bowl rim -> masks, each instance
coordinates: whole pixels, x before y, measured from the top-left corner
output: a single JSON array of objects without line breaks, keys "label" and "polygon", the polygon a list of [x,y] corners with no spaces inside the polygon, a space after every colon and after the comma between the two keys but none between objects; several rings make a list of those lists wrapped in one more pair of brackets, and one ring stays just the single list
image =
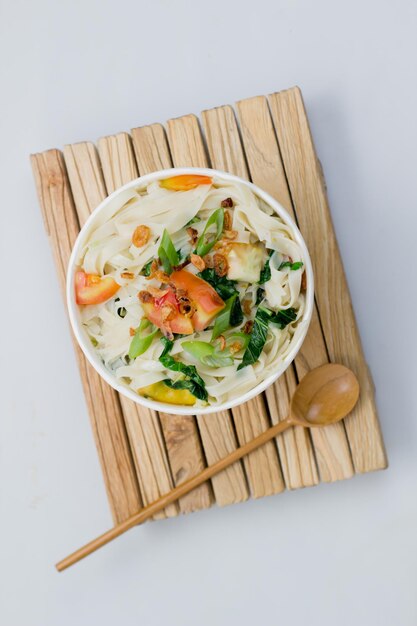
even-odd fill
[{"label": "bowl rim", "polygon": [[[261,188],[254,184],[235,175],[217,169],[189,167],[176,167],[153,172],[139,177],[116,189],[94,209],[82,227],[74,244],[68,264],[66,283],[66,302],[71,326],[77,342],[86,358],[100,376],[115,390],[136,403],[150,409],[176,415],[201,415],[224,411],[245,403],[259,394],[276,381],[288,368],[298,353],[304,341],[311,321],[314,304],[314,278],[311,260],[306,244],[295,222],[281,204]],[[303,324],[303,329],[279,368],[262,381],[239,397],[223,403],[199,408],[193,406],[175,405],[155,401],[141,396],[119,381],[106,367],[97,353],[81,323],[78,306],[75,300],[74,277],[77,267],[76,262],[85,240],[90,233],[98,216],[116,199],[125,191],[138,186],[145,186],[154,181],[183,174],[196,174],[219,178],[229,182],[235,182],[245,185],[269,205],[291,229],[295,240],[303,252],[307,283]]]}]

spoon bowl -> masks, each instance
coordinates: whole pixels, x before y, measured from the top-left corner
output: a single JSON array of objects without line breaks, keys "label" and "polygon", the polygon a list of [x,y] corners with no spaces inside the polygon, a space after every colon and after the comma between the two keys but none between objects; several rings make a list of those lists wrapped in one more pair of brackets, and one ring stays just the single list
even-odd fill
[{"label": "spoon bowl", "polygon": [[353,372],[345,366],[338,364],[327,364],[312,370],[302,379],[295,392],[291,401],[289,421],[293,424],[309,427],[316,427],[325,426],[341,420],[353,409],[359,397],[359,383]]}]

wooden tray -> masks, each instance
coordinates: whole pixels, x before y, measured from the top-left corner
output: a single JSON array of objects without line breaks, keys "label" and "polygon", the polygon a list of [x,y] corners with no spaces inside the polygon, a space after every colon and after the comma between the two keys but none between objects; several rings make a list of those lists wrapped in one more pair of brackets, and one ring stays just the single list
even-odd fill
[{"label": "wooden tray", "polygon": [[120,522],[186,479],[258,434],[287,415],[289,398],[297,382],[310,369],[330,361],[343,363],[352,368],[360,380],[361,398],[353,413],[342,423],[310,432],[301,428],[290,430],[222,473],[165,510],[159,517],[168,517],[209,507],[216,503],[221,506],[315,484],[349,478],[355,474],[385,468],[387,461],[375,407],[373,385],[363,354],[338,247],[331,220],[321,167],[316,155],[300,90],[293,88],[267,97],[256,97],[238,102],[235,109],[225,106],[205,111],[201,115],[202,130],[197,116],[189,115],[167,121],[167,135],[162,125],[155,124],[99,139],[96,146],[89,142],[67,145],[62,152],[56,149],[32,155],[32,164],[40,203],[54,255],[62,290],[71,249],[79,230],[91,212],[111,191],[142,174],[173,166],[210,166],[248,178],[271,194],[296,218],[312,257],[316,280],[316,305],[307,339],[293,365],[266,393],[231,411],[204,416],[173,416],[143,408],[118,394],[99,377],[88,363],[79,348],[75,346],[87,403],[114,521]]}]

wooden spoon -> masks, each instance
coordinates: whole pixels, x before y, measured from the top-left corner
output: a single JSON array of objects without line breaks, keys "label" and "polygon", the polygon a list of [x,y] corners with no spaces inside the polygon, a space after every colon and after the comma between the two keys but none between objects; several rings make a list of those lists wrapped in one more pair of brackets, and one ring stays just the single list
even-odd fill
[{"label": "wooden spoon", "polygon": [[290,414],[286,419],[271,427],[254,439],[175,488],[131,517],[106,532],[65,558],[56,565],[57,571],[62,571],[85,557],[138,524],[146,520],[229,466],[292,426],[313,427],[323,427],[343,419],[354,408],[359,396],[359,384],[353,372],[344,366],[337,364],[327,364],[309,372],[299,384],[291,400]]}]

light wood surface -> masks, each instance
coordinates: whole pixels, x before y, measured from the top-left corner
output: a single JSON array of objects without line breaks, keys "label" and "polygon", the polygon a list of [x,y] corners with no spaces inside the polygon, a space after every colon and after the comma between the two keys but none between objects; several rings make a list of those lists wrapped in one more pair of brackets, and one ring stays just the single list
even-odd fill
[{"label": "light wood surface", "polygon": [[[237,109],[245,152],[252,180],[279,201],[294,219],[295,215],[267,101],[266,97],[256,97],[237,102]],[[312,431],[311,434],[321,481],[332,481],[351,477],[354,473],[351,455],[343,423],[338,423],[324,429]],[[302,379],[309,370],[328,362],[328,354],[318,316],[317,308],[315,305],[309,332],[299,354],[295,360],[295,368],[298,380]],[[288,395],[286,403],[282,401],[286,394],[276,394],[276,388],[269,388],[268,393],[268,401],[283,404],[279,413],[285,416],[288,411]],[[302,472],[305,458],[307,465],[311,463],[310,456],[311,450],[307,447],[300,449],[300,463]],[[283,435],[282,440],[291,436],[305,438],[307,433],[298,429]],[[281,463],[283,463],[283,452],[280,448]],[[295,385],[289,385],[290,394]]]},{"label": "light wood surface", "polygon": [[[64,147],[64,156],[67,161],[68,172],[74,194],[74,200],[81,226],[96,205],[115,189],[115,185],[122,185],[137,177],[138,173],[131,144],[124,133],[118,136],[102,138],[99,143],[100,147],[101,160],[92,144],[76,144]],[[136,466],[143,501],[146,505],[170,490],[174,486],[162,438],[159,421],[156,412],[147,409],[120,395],[120,400]],[[158,513],[159,517],[172,516],[178,513],[177,505],[173,504],[168,511]]]},{"label": "light wood surface", "polygon": [[90,141],[66,146],[63,153],[53,149],[31,157],[40,203],[63,290],[68,259],[80,226],[107,194],[137,176],[176,165],[212,166],[252,180],[276,198],[297,220],[311,254],[316,278],[316,303],[309,332],[293,367],[260,397],[231,411],[205,416],[171,416],[144,409],[117,394],[90,367],[77,346],[76,352],[111,509],[115,523],[128,519],[144,505],[154,501],[224,457],[286,417],[291,395],[297,383],[313,368],[332,361],[344,362],[355,371],[361,382],[361,398],[354,412],[345,421],[322,429],[293,428],[217,474],[213,474],[211,482],[203,484],[162,510],[154,511],[157,518],[209,507],[214,501],[221,506],[282,491],[285,486],[290,489],[351,477],[353,473],[385,468],[387,463],[373,396],[373,385],[364,359],[328,206],[322,172],[314,148],[300,92],[295,88],[267,97],[261,96],[237,102],[236,109],[226,106],[202,112],[205,141],[197,117],[190,115],[168,121],[166,134],[162,124],[154,124],[99,139],[96,147]]},{"label": "light wood surface", "polygon": [[[205,167],[209,165],[204,146],[201,132],[197,118],[193,115],[188,115],[168,121],[168,135],[175,166],[186,166]],[[277,455],[272,443],[268,443],[264,449],[257,450],[244,462],[251,494],[255,498],[278,493],[283,490],[284,486]],[[264,403],[259,398],[231,410],[239,443],[241,445],[264,431],[270,424]],[[210,416],[207,416],[206,420],[210,420]]]},{"label": "light wood surface", "polygon": [[350,412],[357,402],[359,395],[359,384],[353,372],[341,364],[326,364],[311,371],[298,386],[291,397],[288,417],[277,424],[273,425],[256,437],[218,461],[164,496],[125,522],[105,533],[58,563],[56,568],[61,571],[88,555],[131,528],[136,524],[141,523],[184,494],[243,458],[246,462],[258,450],[268,450],[267,443],[291,427],[300,426],[304,428],[308,426],[320,427],[325,424],[336,423]]},{"label": "light wood surface", "polygon": [[354,467],[357,473],[386,468],[387,460],[376,411],[372,381],[364,357],[341,259],[332,223],[321,168],[316,155],[300,90],[294,88],[270,96],[271,112],[281,151],[285,170],[299,225],[311,254],[316,281],[315,293],[325,340],[331,360],[343,363],[352,369],[359,378],[361,389],[361,399],[353,414],[345,421]]},{"label": "light wood surface", "polygon": [[[123,417],[116,392],[108,386],[88,363],[77,343],[74,341],[81,377],[96,444],[101,464],[109,502],[114,521],[118,523],[128,518],[142,507],[142,500],[140,494],[133,460]],[[39,200],[54,256],[62,292],[65,298],[66,270],[71,251],[79,230],[79,225],[71,193],[62,153],[57,150],[50,150],[43,153],[32,155],[31,159]]]},{"label": "light wood surface", "polygon": [[[235,174],[245,179],[249,179],[249,174],[245,157],[234,112],[231,106],[224,106],[202,112],[202,117],[207,140],[208,149],[213,167]],[[303,429],[296,428],[285,432],[277,439],[277,443],[281,465],[286,487],[291,489],[318,484],[318,476],[313,452],[308,432]],[[296,383],[292,367],[268,390],[267,401],[264,406],[269,408],[271,422],[276,423],[287,417],[289,409],[289,401],[288,390],[293,393]]]}]

